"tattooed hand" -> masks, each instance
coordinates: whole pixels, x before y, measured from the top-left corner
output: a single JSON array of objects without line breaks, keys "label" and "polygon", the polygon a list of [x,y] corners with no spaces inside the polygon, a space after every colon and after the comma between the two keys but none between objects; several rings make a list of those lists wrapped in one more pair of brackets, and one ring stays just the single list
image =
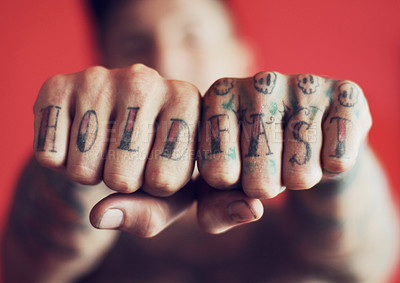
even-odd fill
[{"label": "tattooed hand", "polygon": [[[271,198],[283,191],[285,187],[292,190],[302,190],[311,188],[322,180],[323,176],[329,178],[350,170],[354,164],[361,146],[371,125],[371,119],[367,103],[360,88],[352,82],[327,79],[313,75],[286,76],[275,72],[261,72],[251,78],[241,79],[220,79],[206,93],[203,104],[203,113],[198,162],[201,175],[210,186],[221,189],[228,189],[240,184],[248,198]],[[219,232],[219,227],[212,227],[211,232]],[[207,211],[199,219],[207,219]],[[250,211],[256,209],[249,205]]]},{"label": "tattooed hand", "polygon": [[[34,105],[35,121],[35,133],[34,148],[36,157],[39,163],[48,168],[65,171],[69,178],[81,184],[92,185],[103,181],[111,189],[121,193],[132,193],[140,188],[145,192],[131,195],[123,194],[114,194],[97,205],[92,213],[92,221],[95,226],[102,228],[119,228],[143,236],[150,236],[160,231],[172,218],[191,205],[193,198],[184,190],[172,197],[163,199],[153,198],[149,195],[166,197],[173,194],[184,186],[191,178],[194,165],[195,138],[200,105],[200,96],[196,88],[188,83],[164,80],[157,72],[142,65],[134,65],[130,68],[110,70],[100,67],[93,67],[79,73],[54,76],[44,84]],[[158,218],[157,227],[141,227],[147,225],[150,217]],[[137,204],[133,212],[133,203]]]}]

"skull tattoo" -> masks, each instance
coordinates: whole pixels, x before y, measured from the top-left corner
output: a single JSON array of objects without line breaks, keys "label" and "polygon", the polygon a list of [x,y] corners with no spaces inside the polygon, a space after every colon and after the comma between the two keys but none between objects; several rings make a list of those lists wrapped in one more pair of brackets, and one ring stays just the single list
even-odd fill
[{"label": "skull tattoo", "polygon": [[310,94],[315,93],[317,89],[319,86],[319,79],[317,76],[311,75],[300,75],[297,77],[298,81],[298,86],[302,91],[305,94]]},{"label": "skull tattoo", "polygon": [[270,94],[272,93],[274,89],[276,84],[277,76],[275,72],[260,72],[254,76],[254,88],[259,92],[265,94]]},{"label": "skull tattoo", "polygon": [[339,86],[339,95],[338,99],[340,104],[345,107],[352,107],[358,102],[358,98],[359,94],[358,90],[353,84],[349,83],[344,83]]},{"label": "skull tattoo", "polygon": [[234,85],[234,80],[231,78],[223,78],[225,79],[218,80],[218,81],[214,83],[213,88],[216,95],[223,96],[227,94],[233,89]]}]

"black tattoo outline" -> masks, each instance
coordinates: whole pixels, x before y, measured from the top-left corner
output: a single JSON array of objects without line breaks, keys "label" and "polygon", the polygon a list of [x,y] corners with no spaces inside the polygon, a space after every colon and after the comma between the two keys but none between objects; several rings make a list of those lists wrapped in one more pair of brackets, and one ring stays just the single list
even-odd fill
[{"label": "black tattoo outline", "polygon": [[[96,112],[93,110],[89,110],[84,113],[84,114],[81,119],[78,131],[76,144],[78,148],[81,153],[87,152],[91,149],[95,142],[97,138],[98,128],[98,120]],[[92,142],[88,148],[85,148],[86,144],[86,141],[89,127],[92,114],[93,115],[94,115],[96,123],[96,130],[94,134],[94,137]],[[86,131],[82,134],[82,129],[83,123],[87,116],[88,116],[85,127],[86,127]]]},{"label": "black tattoo outline", "polygon": [[[140,107],[127,107],[128,113],[125,125],[123,134],[121,138],[120,144],[117,148],[121,150],[123,150],[131,152],[136,152],[139,150],[137,149],[132,149],[130,148],[133,132],[135,128],[135,123],[137,116],[137,114],[140,109]],[[133,112],[134,112],[133,117],[131,117],[132,113]]]},{"label": "black tattoo outline", "polygon": [[[307,75],[298,75],[297,77],[297,81],[298,81],[297,85],[304,95],[309,95],[316,92],[318,87],[319,87],[319,80],[318,76],[313,75],[309,74],[311,75],[305,74]],[[308,84],[311,84],[311,86],[308,86]],[[315,86],[314,84],[315,82]]]},{"label": "black tattoo outline", "polygon": [[[160,156],[176,161],[180,160],[184,156],[188,149],[190,141],[190,132],[189,127],[185,121],[181,119],[177,119],[171,118],[172,123],[170,127],[168,132],[167,139],[164,146],[163,151]],[[187,130],[188,138],[185,150],[183,151],[181,155],[175,158],[172,157],[174,150],[175,149],[177,140],[181,131],[183,131],[182,130],[184,126]],[[180,128],[176,129],[175,127],[175,123],[179,123],[178,127]],[[171,138],[171,134],[173,135],[172,140]],[[177,131],[177,133],[174,132]]]},{"label": "black tattoo outline", "polygon": [[[253,118],[253,122],[252,122],[248,124],[253,124],[252,125],[251,137],[249,142],[248,153],[244,156],[247,157],[259,157],[259,154],[257,154],[258,148],[259,139],[260,135],[264,135],[266,142],[268,150],[267,154],[265,155],[270,155],[274,153],[271,150],[269,145],[269,141],[265,130],[264,123],[269,124],[273,123],[274,119],[273,116],[269,117],[273,120],[270,122],[264,122],[262,118],[265,115],[262,113],[257,113],[255,114],[251,114],[249,118]],[[263,132],[260,132],[260,127],[262,127]],[[255,128],[257,125],[257,129]],[[247,120],[245,121],[248,123]],[[256,134],[257,136],[254,135]]]},{"label": "black tattoo outline", "polygon": [[304,161],[303,162],[299,162],[297,158],[297,153],[293,154],[293,155],[289,160],[292,164],[295,163],[299,165],[305,165],[311,158],[312,153],[311,148],[311,147],[308,142],[304,141],[301,136],[300,133],[301,128],[305,125],[306,125],[306,129],[307,131],[310,127],[312,125],[304,121],[297,121],[293,128],[293,132],[292,133],[295,140],[300,142],[304,144],[306,148],[306,152]]},{"label": "black tattoo outline", "polygon": [[272,94],[273,91],[276,85],[277,76],[275,72],[260,72],[253,76],[253,83],[254,87],[259,93],[266,94]]},{"label": "black tattoo outline", "polygon": [[337,116],[335,116],[331,118],[329,123],[331,124],[334,120],[337,120],[337,142],[335,152],[335,154],[331,155],[328,156],[330,157],[341,158],[345,155],[346,147],[345,141],[347,134],[346,126],[346,122],[348,122],[352,124],[352,121],[348,119]]},{"label": "black tattoo outline", "polygon": [[[48,151],[53,152],[57,152],[55,148],[56,132],[59,114],[61,107],[52,105],[50,105],[46,107],[41,109],[40,112],[42,113],[42,117],[39,128],[38,134],[38,138],[36,150],[40,152],[44,152],[45,151],[44,147],[45,147],[48,130],[50,128],[54,128],[54,133],[52,139],[52,148]],[[56,111],[55,121],[53,125],[48,125],[49,123],[50,118],[51,110],[53,107],[58,110]],[[45,114],[47,114],[46,117],[45,116],[44,118]]]},{"label": "black tattoo outline", "polygon": [[221,79],[215,82],[212,87],[214,91],[215,94],[219,96],[224,96],[228,94],[234,87],[234,79],[230,78],[223,78],[225,79]]},{"label": "black tattoo outline", "polygon": [[[350,83],[343,83],[338,86],[339,91],[338,100],[340,104],[341,105],[345,107],[353,107],[358,101],[359,93],[358,89],[354,84]],[[348,89],[344,89],[348,87],[346,86],[350,86],[350,93],[348,93]]]},{"label": "black tattoo outline", "polygon": [[[225,152],[221,150],[221,145],[220,134],[223,132],[228,132],[229,134],[229,129],[220,129],[220,122],[219,118],[222,117],[227,117],[228,120],[229,118],[230,117],[226,114],[218,114],[210,117],[207,121],[209,125],[211,133],[211,152],[207,155],[212,155],[220,153],[221,153]],[[216,119],[217,134],[215,131],[214,133],[214,128],[212,123],[213,119]]]}]

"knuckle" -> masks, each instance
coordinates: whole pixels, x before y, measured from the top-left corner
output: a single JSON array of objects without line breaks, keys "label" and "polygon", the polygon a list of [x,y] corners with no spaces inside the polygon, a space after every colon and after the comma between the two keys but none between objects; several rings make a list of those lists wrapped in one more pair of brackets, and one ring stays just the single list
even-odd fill
[{"label": "knuckle", "polygon": [[365,102],[364,104],[367,109],[367,103],[364,95],[362,90],[359,85],[352,81],[346,80],[342,80],[337,83],[338,100],[340,104],[341,105],[348,108],[359,104],[360,99],[361,100]]},{"label": "knuckle", "polygon": [[146,182],[149,186],[150,193],[157,196],[162,197],[166,197],[171,195],[184,186],[184,182],[179,177],[172,174],[168,174],[168,173],[162,170],[150,170],[146,171]]},{"label": "knuckle", "polygon": [[339,87],[344,84],[348,84],[354,86],[356,88],[357,88],[358,91],[360,91],[360,93],[364,93],[363,92],[361,88],[356,82],[349,80],[339,80],[341,81],[337,81],[339,82],[337,83]]},{"label": "knuckle", "polygon": [[110,71],[104,67],[98,66],[94,66],[82,71],[79,75],[79,84],[77,87],[78,92],[77,93],[81,98],[86,100],[88,97],[92,102],[98,100],[109,99],[110,90],[108,91],[110,83]]},{"label": "knuckle", "polygon": [[272,182],[265,181],[263,182],[248,182],[242,185],[244,191],[247,196],[251,198],[264,199],[268,199],[273,198],[279,194],[281,187],[280,185],[275,184]]},{"label": "knuckle", "polygon": [[57,74],[47,79],[43,84],[40,90],[36,100],[33,106],[34,113],[37,113],[44,104],[50,104],[55,103],[57,104],[61,102],[66,98],[66,94],[69,88],[69,81],[67,75],[61,74]]},{"label": "knuckle", "polygon": [[104,176],[104,183],[111,189],[117,191],[121,193],[131,193],[136,191],[140,187],[142,182],[140,178],[136,178],[129,176],[124,175],[120,173],[106,173]]},{"label": "knuckle", "polygon": [[233,171],[218,171],[210,172],[207,170],[206,172],[202,173],[202,176],[207,183],[212,187],[219,189],[228,189],[238,182],[239,176]]},{"label": "knuckle", "polygon": [[355,161],[354,159],[347,158],[337,159],[335,158],[334,160],[330,160],[326,165],[324,169],[330,172],[337,173],[344,173],[354,167]]},{"label": "knuckle", "polygon": [[320,180],[322,177],[322,170],[311,169],[307,171],[301,170],[303,171],[297,170],[291,170],[287,172],[286,173],[284,180],[284,186],[285,186],[289,189],[300,190],[304,190],[309,189],[316,185]]},{"label": "knuckle", "polygon": [[116,79],[118,83],[125,85],[129,90],[121,93],[120,96],[131,96],[133,92],[133,94],[141,100],[142,100],[146,103],[154,103],[156,98],[158,102],[160,95],[164,91],[155,91],[159,90],[162,83],[162,79],[158,73],[158,72],[142,64],[135,64],[129,67],[119,70],[115,70]]},{"label": "knuckle", "polygon": [[312,74],[298,74],[300,75],[295,75],[292,77],[294,81],[294,85],[296,85],[296,89],[298,94],[305,94],[306,96],[302,95],[298,97],[303,101],[307,101],[307,96],[312,94],[318,92],[320,89],[320,85],[323,79],[322,77]]},{"label": "knuckle", "polygon": [[47,79],[43,84],[41,90],[46,91],[53,91],[54,89],[58,89],[64,86],[66,79],[67,79],[66,75],[62,74],[57,74]]},{"label": "knuckle", "polygon": [[70,179],[80,184],[87,185],[94,185],[99,183],[100,179],[96,170],[92,168],[90,168],[81,164],[77,165],[71,165],[67,166],[67,174]]},{"label": "knuckle", "polygon": [[126,75],[128,79],[132,80],[135,84],[139,84],[141,80],[143,83],[150,84],[154,83],[155,80],[159,80],[161,78],[160,77],[157,71],[142,64],[134,64],[134,65],[127,67],[126,70],[125,75]]},{"label": "knuckle", "polygon": [[229,94],[231,91],[236,85],[237,80],[233,78],[220,78],[213,83],[208,92],[210,94],[212,94],[212,96],[216,95],[217,97],[221,97]]},{"label": "knuckle", "polygon": [[276,89],[276,85],[277,87],[279,73],[272,71],[263,71],[256,74],[252,77],[254,89],[259,93],[266,95],[268,95],[273,94]]},{"label": "knuckle", "polygon": [[42,166],[48,168],[61,168],[64,164],[64,157],[62,154],[58,154],[53,152],[50,153],[46,152],[41,152],[35,151],[35,157],[38,163]]},{"label": "knuckle", "polygon": [[109,74],[109,70],[107,68],[100,66],[93,66],[84,70],[83,73],[84,77],[90,79],[97,78],[101,79],[103,78]]},{"label": "knuckle", "polygon": [[130,72],[134,74],[138,73],[149,74],[158,74],[156,73],[158,72],[151,68],[146,66],[146,65],[140,63],[136,63],[126,68],[130,71]]},{"label": "knuckle", "polygon": [[194,107],[198,108],[201,102],[201,96],[199,91],[196,86],[190,83],[181,81],[169,81],[169,86],[172,91],[168,92],[174,96],[172,98],[174,103],[178,103],[183,104],[188,106],[186,107]]}]

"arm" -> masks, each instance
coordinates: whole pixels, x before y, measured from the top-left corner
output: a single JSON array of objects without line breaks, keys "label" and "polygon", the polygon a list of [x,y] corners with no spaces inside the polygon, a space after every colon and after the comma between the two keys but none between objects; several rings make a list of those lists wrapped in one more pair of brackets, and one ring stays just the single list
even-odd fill
[{"label": "arm", "polygon": [[354,168],[330,181],[321,182],[312,189],[307,191],[290,191],[289,201],[286,212],[281,220],[282,228],[287,234],[295,254],[298,268],[311,274],[334,281],[347,282],[387,282],[398,259],[398,248],[399,228],[398,216],[391,197],[389,187],[382,169],[370,148],[366,148],[360,155]]},{"label": "arm", "polygon": [[[207,93],[204,100],[205,112],[203,119],[198,162],[201,175],[211,187],[223,189],[241,186],[248,199],[243,199],[247,205],[247,214],[252,213],[255,219],[259,214],[253,198],[270,199],[282,193],[282,187],[286,187],[289,198],[284,216],[280,222],[280,227],[288,236],[288,241],[282,244],[291,246],[296,265],[290,267],[287,273],[294,272],[297,279],[310,275],[346,282],[366,280],[380,282],[388,277],[397,257],[398,220],[385,178],[377,161],[369,149],[360,151],[372,123],[367,102],[360,88],[354,82],[333,80],[311,75],[284,75],[274,72],[261,72],[251,78],[241,79],[224,78],[216,82]],[[210,218],[209,210],[204,209],[204,199],[198,213],[200,224]],[[220,233],[230,228],[215,220],[215,225],[207,230],[213,233]],[[236,218],[249,219],[242,205],[241,213],[235,213]],[[229,208],[217,219],[229,219]],[[263,200],[263,205],[268,206],[268,200]]]},{"label": "arm", "polygon": [[[127,68],[110,70],[100,67],[94,67],[75,74],[57,75],[44,82],[34,106],[35,122],[34,159],[29,163],[21,177],[15,198],[3,244],[3,259],[6,282],[68,282],[89,271],[112,245],[116,236],[116,231],[99,231],[90,226],[89,217],[93,226],[100,229],[123,230],[141,237],[153,237],[189,209],[194,200],[192,190],[188,188],[177,191],[186,185],[190,179],[194,164],[195,130],[197,123],[200,99],[197,89],[188,83],[164,80],[153,70],[141,65],[135,65]],[[162,195],[166,198],[153,197],[149,194]],[[119,193],[111,194],[107,186]],[[141,192],[130,194],[140,188]],[[157,133],[154,126],[157,121]]]},{"label": "arm", "polygon": [[2,245],[4,282],[70,282],[93,268],[101,257],[111,246],[118,234],[114,231],[100,231],[93,228],[90,224],[88,218],[91,207],[98,201],[110,193],[109,189],[102,184],[95,186],[82,186],[72,181],[62,173],[57,173],[42,167],[33,158],[27,165],[20,178]]}]

